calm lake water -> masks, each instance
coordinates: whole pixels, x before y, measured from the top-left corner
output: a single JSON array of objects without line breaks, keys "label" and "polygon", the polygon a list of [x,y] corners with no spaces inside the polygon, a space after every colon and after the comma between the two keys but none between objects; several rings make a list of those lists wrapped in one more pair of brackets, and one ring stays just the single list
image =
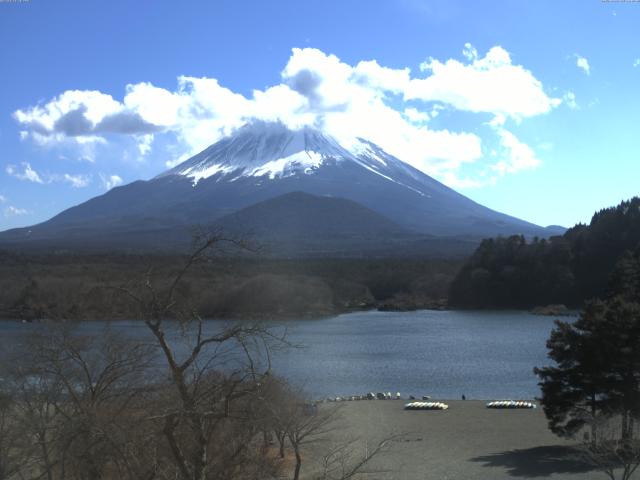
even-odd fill
[{"label": "calm lake water", "polygon": [[[294,320],[276,324],[276,329],[286,325],[289,340],[302,347],[274,353],[274,372],[303,387],[315,398],[382,391],[401,392],[403,396],[411,394],[418,396],[427,394],[437,398],[459,398],[462,394],[474,399],[517,398],[530,398],[540,395],[536,377],[532,372],[533,367],[548,365],[545,343],[553,326],[553,317],[536,316],[523,312],[423,311],[409,312],[385,312],[369,311],[313,320]],[[14,322],[0,322],[0,346],[4,345],[34,326]],[[129,321],[111,322],[111,327],[130,337],[145,338],[148,334],[143,324]],[[83,333],[99,333],[104,327],[104,322],[86,322],[80,327]],[[208,321],[207,330],[221,328],[221,321]]]}]

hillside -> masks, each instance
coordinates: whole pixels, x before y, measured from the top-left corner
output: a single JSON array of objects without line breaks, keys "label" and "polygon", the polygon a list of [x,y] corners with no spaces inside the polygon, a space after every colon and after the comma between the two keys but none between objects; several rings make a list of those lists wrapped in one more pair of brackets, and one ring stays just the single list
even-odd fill
[{"label": "hillside", "polygon": [[561,236],[527,241],[523,236],[501,237],[484,240],[458,274],[451,287],[449,301],[451,305],[468,308],[530,308],[535,306],[561,303],[578,308],[587,299],[604,296],[612,273],[621,258],[634,252],[636,256],[640,254],[640,198],[635,197],[614,207],[604,209],[594,214],[589,225],[578,224]]},{"label": "hillside", "polygon": [[470,254],[477,245],[476,241],[465,239],[443,239],[418,233],[398,225],[387,218],[353,201],[331,197],[321,197],[300,192],[292,192],[250,206],[218,219],[213,225],[241,238],[247,238],[260,247],[264,255],[280,257],[355,257],[362,256],[385,257],[463,257]]}]

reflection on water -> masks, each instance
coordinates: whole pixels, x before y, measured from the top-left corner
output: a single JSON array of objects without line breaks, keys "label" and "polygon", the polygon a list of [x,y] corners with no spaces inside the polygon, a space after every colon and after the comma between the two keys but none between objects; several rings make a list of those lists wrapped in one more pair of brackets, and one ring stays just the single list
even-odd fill
[{"label": "reflection on water", "polygon": [[[303,347],[274,352],[273,363],[275,373],[303,387],[316,398],[321,397],[383,391],[401,392],[403,396],[428,394],[436,398],[459,398],[463,393],[468,398],[488,399],[497,398],[531,398],[539,395],[536,378],[532,372],[533,367],[547,364],[545,343],[553,324],[553,318],[537,316],[522,312],[423,311],[413,312],[371,312],[347,314],[320,320],[296,320],[273,324],[276,329],[287,329],[289,340]],[[114,329],[131,338],[150,339],[144,324],[128,321],[118,321],[111,324]],[[14,338],[34,326],[12,322],[4,322],[0,324],[1,341],[5,347],[12,343]],[[99,333],[104,327],[104,322],[85,322],[80,329],[83,333]],[[207,329],[221,329],[222,321],[208,321]]]}]

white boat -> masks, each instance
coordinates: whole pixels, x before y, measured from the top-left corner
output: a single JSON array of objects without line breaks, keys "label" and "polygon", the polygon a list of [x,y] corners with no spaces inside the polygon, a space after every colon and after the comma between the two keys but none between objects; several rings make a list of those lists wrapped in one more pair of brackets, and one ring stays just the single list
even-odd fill
[{"label": "white boat", "polygon": [[450,407],[448,405],[442,402],[424,402],[415,401],[417,402],[412,402],[405,404],[404,409],[407,410],[446,410]]},{"label": "white boat", "polygon": [[502,400],[497,401],[491,401],[486,404],[486,408],[499,409],[535,409],[536,405],[534,402],[526,401]]}]

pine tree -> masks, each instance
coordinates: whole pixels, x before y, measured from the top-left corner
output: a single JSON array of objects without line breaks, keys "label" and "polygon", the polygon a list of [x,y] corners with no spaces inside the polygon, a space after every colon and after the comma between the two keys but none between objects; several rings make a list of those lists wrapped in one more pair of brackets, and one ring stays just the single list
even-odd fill
[{"label": "pine tree", "polygon": [[618,262],[610,278],[609,297],[604,300],[596,300],[589,302],[578,320],[572,323],[558,321],[547,343],[548,355],[557,365],[533,369],[539,377],[542,394],[542,403],[551,430],[558,435],[572,436],[587,425],[591,425],[593,442],[597,441],[596,421],[598,414],[610,417],[620,417],[622,442],[631,442],[635,423],[640,416],[640,330],[640,255],[625,253]]}]

